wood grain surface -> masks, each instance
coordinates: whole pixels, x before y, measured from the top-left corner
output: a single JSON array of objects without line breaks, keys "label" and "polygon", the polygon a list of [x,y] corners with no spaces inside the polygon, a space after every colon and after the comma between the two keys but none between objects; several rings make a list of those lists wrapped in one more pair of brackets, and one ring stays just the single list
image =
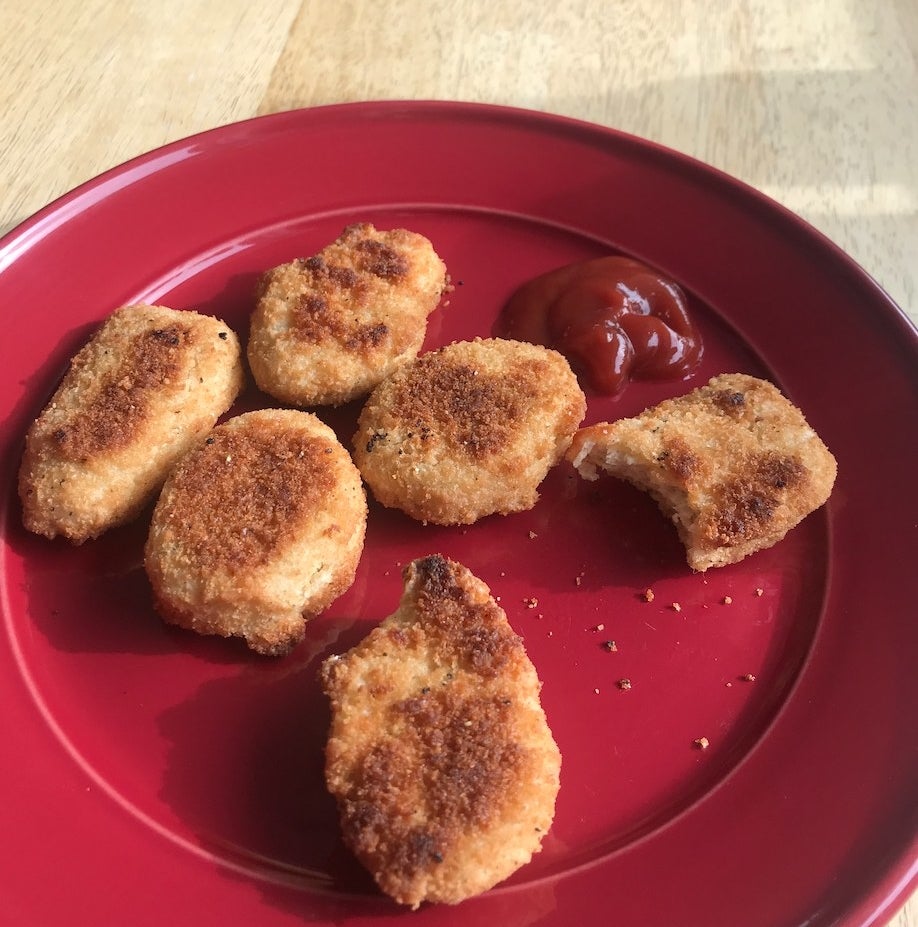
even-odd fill
[{"label": "wood grain surface", "polygon": [[[380,99],[459,99],[521,106],[589,120],[643,136],[699,158],[757,187],[808,220],[860,263],[913,319],[918,321],[918,1],[810,0],[450,0],[392,0],[380,4],[357,0],[268,0],[259,4],[234,0],[111,0],[0,0],[0,233],[6,232],[57,196],[132,156],[190,134],[258,114],[327,103]],[[918,896],[890,923],[896,927],[918,927]]]}]

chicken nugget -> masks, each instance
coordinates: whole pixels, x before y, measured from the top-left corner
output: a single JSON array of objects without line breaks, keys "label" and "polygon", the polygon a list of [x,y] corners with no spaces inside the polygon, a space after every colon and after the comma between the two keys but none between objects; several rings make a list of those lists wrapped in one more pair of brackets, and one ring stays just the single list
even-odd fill
[{"label": "chicken nugget", "polygon": [[675,524],[692,569],[701,571],[739,561],[750,553],[773,546],[792,528],[829,498],[836,475],[836,460],[798,410],[771,383],[744,374],[724,374],[684,396],[665,401],[633,418],[595,425],[578,431],[567,456],[583,477],[596,480],[599,469],[648,491]]},{"label": "chicken nugget", "polygon": [[310,413],[288,410],[259,410],[235,417],[213,430],[207,439],[183,458],[164,486],[155,509],[145,552],[145,564],[158,610],[166,621],[205,634],[242,637],[253,651],[268,655],[284,655],[303,638],[305,624],[351,586],[363,546],[366,522],[366,500],[359,474],[332,430]]},{"label": "chicken nugget", "polygon": [[413,562],[404,570],[405,588],[398,610],[348,653],[325,660],[320,677],[331,702],[332,720],[326,751],[326,782],[338,804],[344,841],[385,892],[401,904],[418,907],[422,901],[456,903],[487,890],[530,861],[552,824],[562,761],[539,700],[541,684],[520,640],[485,585],[463,566],[435,554]]},{"label": "chicken nugget", "polygon": [[293,261],[268,271],[262,278],[247,351],[251,369],[259,388],[282,401],[299,406],[338,405],[362,396],[405,361],[416,356],[425,337],[427,318],[434,310],[447,286],[446,268],[425,236],[402,229],[378,231],[369,223],[349,225],[335,242],[310,258]]},{"label": "chicken nugget", "polygon": [[470,524],[491,513],[507,514],[532,508],[538,498],[538,485],[562,457],[585,413],[585,397],[565,357],[542,346],[501,339],[476,339],[471,342],[459,342],[424,355],[399,369],[373,391],[361,413],[353,442],[355,462],[379,503],[402,510],[417,520],[445,525]]},{"label": "chicken nugget", "polygon": [[160,306],[132,305],[117,309],[73,359],[52,399],[28,431],[19,474],[19,490],[26,529],[51,538],[61,535],[78,544],[132,519],[153,499],[175,461],[213,427],[219,416],[229,408],[244,383],[239,342],[235,334],[220,320],[189,311],[178,311]]}]

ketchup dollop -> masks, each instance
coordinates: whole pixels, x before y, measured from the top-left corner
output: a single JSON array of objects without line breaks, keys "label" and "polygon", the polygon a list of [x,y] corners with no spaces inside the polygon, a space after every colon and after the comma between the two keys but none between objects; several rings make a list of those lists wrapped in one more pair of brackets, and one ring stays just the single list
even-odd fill
[{"label": "ketchup dollop", "polygon": [[582,369],[594,391],[615,395],[632,379],[684,379],[698,367],[703,351],[701,339],[689,316],[684,293],[678,285],[636,260],[619,256],[609,256],[564,266],[531,280],[518,289],[503,308],[497,326],[499,336],[553,347]]}]

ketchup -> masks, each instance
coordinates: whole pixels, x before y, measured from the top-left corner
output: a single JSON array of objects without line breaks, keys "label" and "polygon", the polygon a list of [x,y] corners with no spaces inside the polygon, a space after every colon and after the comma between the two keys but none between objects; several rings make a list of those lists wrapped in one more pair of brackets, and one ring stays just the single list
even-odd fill
[{"label": "ketchup", "polygon": [[671,379],[688,377],[699,364],[703,350],[699,334],[689,318],[684,294],[679,286],[638,261],[620,256],[609,256],[568,265],[535,278],[518,289],[503,308],[497,327],[500,336],[555,348],[581,367],[595,391],[615,395],[632,379]]}]

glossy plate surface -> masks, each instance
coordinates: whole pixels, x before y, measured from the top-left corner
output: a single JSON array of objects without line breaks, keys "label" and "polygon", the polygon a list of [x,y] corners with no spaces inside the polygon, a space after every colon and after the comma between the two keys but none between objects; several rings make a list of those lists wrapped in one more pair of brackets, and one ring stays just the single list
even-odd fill
[{"label": "glossy plate surface", "polygon": [[[918,643],[914,476],[918,447],[918,351],[914,329],[864,273],[804,223],[739,183],[685,157],[609,130],[543,114],[466,104],[381,102],[292,112],[225,127],[148,154],[76,190],[0,241],[0,296],[4,333],[0,388],[3,458],[0,676],[4,761],[0,766],[0,920],[30,924],[125,923],[382,924],[401,912],[380,895],[339,842],[334,805],[322,785],[322,749],[329,714],[314,677],[322,657],[349,647],[397,606],[403,563],[434,551],[459,559],[493,587],[544,681],[543,703],[564,758],[555,826],[534,861],[497,889],[457,907],[425,907],[410,916],[415,924],[792,926],[884,923],[915,881],[918,852]],[[153,611],[140,557],[148,518],[77,548],[31,536],[22,529],[14,479],[26,427],[47,400],[70,356],[114,307],[141,300],[218,314],[245,338],[255,278],[266,267],[313,253],[357,219],[428,235],[450,270],[456,290],[431,320],[426,347],[490,333],[500,307],[517,284],[569,261],[620,251],[652,263],[686,287],[707,347],[702,370],[690,381],[632,385],[618,400],[589,395],[588,422],[629,415],[723,371],[771,377],[802,410],[839,460],[839,477],[831,501],[774,548],[728,568],[692,575],[673,531],[648,499],[618,482],[585,483],[559,466],[531,512],[456,529],[425,527],[371,504],[366,550],[353,588],[309,628],[303,645],[284,660],[256,659],[239,644],[166,628]],[[358,408],[321,413],[349,444]],[[272,403],[250,388],[236,411]]]}]

